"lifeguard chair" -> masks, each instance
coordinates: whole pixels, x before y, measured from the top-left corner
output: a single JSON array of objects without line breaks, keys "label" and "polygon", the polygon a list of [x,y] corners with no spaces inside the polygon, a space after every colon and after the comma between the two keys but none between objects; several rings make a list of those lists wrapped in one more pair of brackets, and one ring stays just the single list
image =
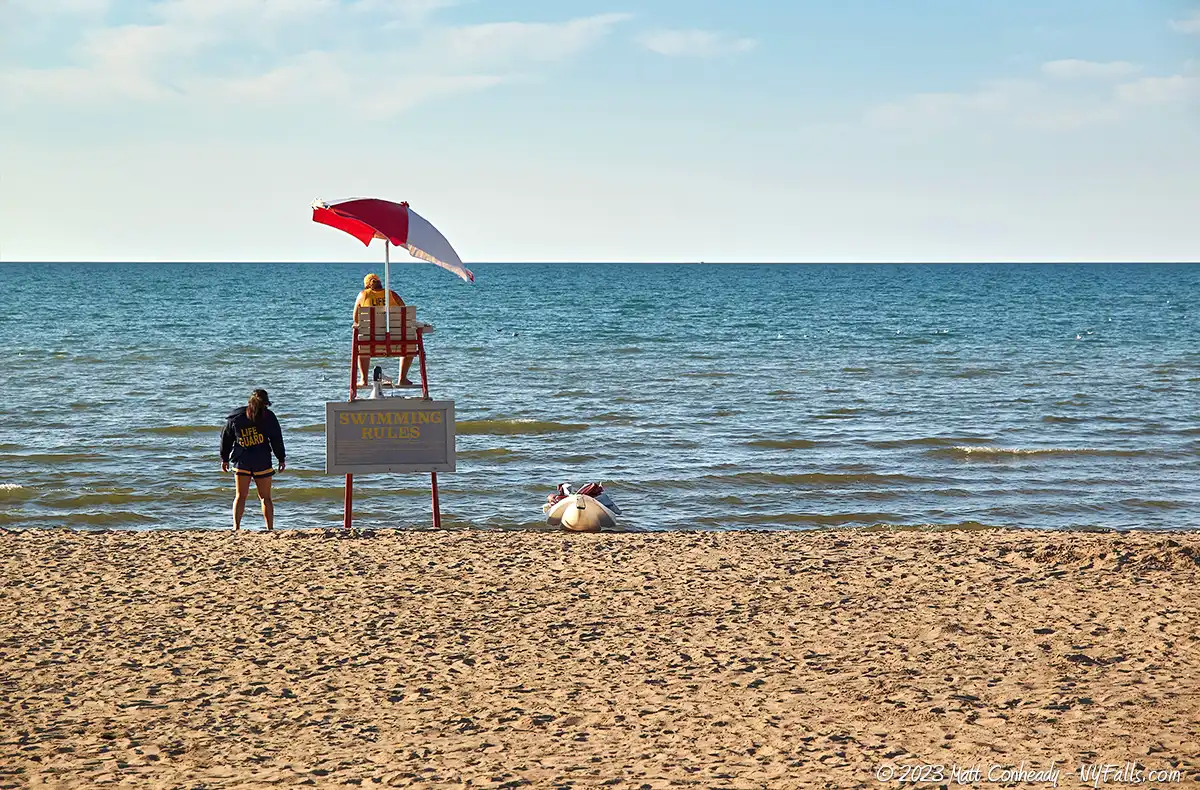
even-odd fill
[{"label": "lifeguard chair", "polygon": [[[431,401],[429,386],[424,336],[433,333],[434,326],[416,321],[415,305],[381,307],[359,306],[352,335],[349,402],[354,403],[357,398],[359,366],[359,358],[399,358],[414,357],[419,361],[421,380],[421,401]],[[344,512],[344,528],[351,528],[353,499],[353,475],[348,473],[345,479]],[[433,528],[440,528],[441,524],[437,472],[430,472]],[[399,374],[394,387],[399,387]]]},{"label": "lifeguard chair", "polygon": [[[423,337],[434,332],[434,326],[416,321],[416,306],[403,306],[377,307],[363,306],[358,308],[353,332],[351,366],[351,378],[350,401],[357,397],[359,361],[362,357],[375,358],[418,358],[420,367],[422,398],[430,399],[428,383],[426,358]],[[399,387],[399,374],[394,386]]]}]

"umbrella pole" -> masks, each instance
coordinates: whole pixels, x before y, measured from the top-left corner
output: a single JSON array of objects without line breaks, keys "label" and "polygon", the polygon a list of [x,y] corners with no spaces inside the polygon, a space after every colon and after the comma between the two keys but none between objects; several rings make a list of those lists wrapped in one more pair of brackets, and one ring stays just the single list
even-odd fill
[{"label": "umbrella pole", "polygon": [[[358,326],[354,325],[352,337],[352,346],[349,401],[353,402],[356,398],[356,384],[358,373]],[[350,530],[352,525],[353,481],[353,474],[345,474],[343,529]]]},{"label": "umbrella pole", "polygon": [[390,341],[390,296],[391,292],[390,285],[390,240],[385,239],[385,295],[384,299],[385,313],[385,332],[388,333]]}]

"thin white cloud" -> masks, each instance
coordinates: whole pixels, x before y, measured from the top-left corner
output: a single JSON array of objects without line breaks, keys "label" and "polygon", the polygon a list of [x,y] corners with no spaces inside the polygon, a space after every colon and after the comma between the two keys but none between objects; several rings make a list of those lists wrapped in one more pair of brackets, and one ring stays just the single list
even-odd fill
[{"label": "thin white cloud", "polygon": [[332,6],[331,0],[246,0],[163,0],[152,7],[152,13],[167,22],[174,24],[205,24],[236,19],[245,24],[261,18],[275,18],[307,15],[317,10],[327,9]]},{"label": "thin white cloud", "polygon": [[138,74],[102,73],[90,68],[69,67],[53,69],[17,69],[0,73],[0,96],[6,96],[20,104],[33,104],[49,101],[75,105],[101,103],[117,98],[141,101],[158,101],[173,98],[174,94],[170,89],[149,78]]},{"label": "thin white cloud", "polygon": [[1041,69],[1043,74],[1060,79],[1117,78],[1129,76],[1143,70],[1140,65],[1125,61],[1098,62],[1076,59],[1064,59],[1044,63]]},{"label": "thin white cloud", "polygon": [[410,64],[400,65],[396,58],[336,56],[321,52],[311,52],[269,72],[243,77],[197,79],[187,84],[187,92],[214,103],[238,103],[257,106],[349,106],[370,117],[388,117],[435,99],[492,88],[507,81],[506,76],[486,74],[445,74],[413,72],[398,80],[391,75],[405,71]]},{"label": "thin white cloud", "polygon": [[759,45],[756,39],[744,37],[738,37],[727,33],[693,29],[683,30],[663,30],[646,33],[638,37],[637,41],[645,49],[665,56],[676,57],[713,57],[750,51]]},{"label": "thin white cloud", "polygon": [[109,0],[0,0],[0,11],[13,10],[45,16],[56,16],[64,14],[75,14],[97,15],[107,11],[111,5]]},{"label": "thin white cloud", "polygon": [[191,56],[213,40],[213,33],[199,26],[157,25],[128,25],[97,29],[85,34],[78,49],[81,58],[101,71],[114,70],[126,72],[149,70],[166,59]]},{"label": "thin white cloud", "polygon": [[[61,67],[0,69],[0,97],[28,104],[59,102],[104,104],[118,99],[150,103],[172,101],[219,105],[334,102],[374,115],[397,113],[434,98],[487,89],[514,80],[532,66],[566,60],[597,44],[630,14],[601,14],[554,23],[505,22],[453,27],[435,25],[429,16],[455,0],[358,0],[346,6],[337,0],[165,0],[150,7],[147,24],[103,27],[92,24],[62,53],[71,65]],[[390,26],[403,28],[406,38],[399,47],[388,42],[398,34],[379,35]],[[57,0],[57,6],[96,4],[102,0]]]},{"label": "thin white cloud", "polygon": [[561,23],[522,23],[514,22],[483,24],[446,29],[428,42],[433,51],[429,54],[457,62],[490,62],[520,59],[539,61],[558,60],[575,54],[591,46],[610,33],[615,26],[631,18],[630,14],[615,13],[590,16]]},{"label": "thin white cloud", "polygon": [[890,126],[935,125],[953,125],[983,119],[991,123],[1005,124],[1020,128],[1054,131],[1065,131],[1110,122],[1119,117],[1119,111],[1108,95],[1091,93],[1075,94],[1054,89],[1045,82],[1031,79],[990,80],[971,91],[959,92],[921,93],[871,108],[867,114],[868,121],[874,124]]},{"label": "thin white cloud", "polygon": [[1200,35],[1200,9],[1192,12],[1192,15],[1182,20],[1173,20],[1169,23],[1173,29],[1182,33]]},{"label": "thin white cloud", "polygon": [[1147,77],[1117,86],[1116,93],[1118,99],[1124,102],[1143,105],[1161,105],[1200,101],[1200,76],[1180,74],[1162,77]]},{"label": "thin white cloud", "polygon": [[443,9],[459,5],[465,0],[354,0],[351,8],[356,11],[377,13],[404,18],[416,18],[425,17]]},{"label": "thin white cloud", "polygon": [[1136,106],[1167,106],[1200,100],[1200,74],[1195,74],[1190,61],[1180,74],[1147,76],[1129,79],[1142,71],[1142,66],[1126,61],[1098,62],[1064,58],[1043,64],[1038,77],[992,80],[968,91],[919,93],[872,107],[865,113],[868,123],[891,126],[909,126],[952,125],[980,121],[1014,127],[1052,131],[1064,131],[1114,123],[1134,116]]}]

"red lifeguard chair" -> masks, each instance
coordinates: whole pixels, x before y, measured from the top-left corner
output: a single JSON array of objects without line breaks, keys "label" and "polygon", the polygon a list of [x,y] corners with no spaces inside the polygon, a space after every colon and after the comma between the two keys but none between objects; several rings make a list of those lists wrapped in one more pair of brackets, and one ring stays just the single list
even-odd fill
[{"label": "red lifeguard chair", "polygon": [[[419,361],[422,400],[430,400],[424,335],[433,333],[433,326],[415,321],[415,306],[359,307],[353,329],[350,374],[349,402],[357,400],[359,365],[360,358],[398,358],[415,357]],[[348,473],[345,478],[344,513],[344,529],[352,528],[353,475]],[[436,530],[441,526],[437,472],[430,472],[433,526]],[[399,376],[394,386],[399,387]]]}]

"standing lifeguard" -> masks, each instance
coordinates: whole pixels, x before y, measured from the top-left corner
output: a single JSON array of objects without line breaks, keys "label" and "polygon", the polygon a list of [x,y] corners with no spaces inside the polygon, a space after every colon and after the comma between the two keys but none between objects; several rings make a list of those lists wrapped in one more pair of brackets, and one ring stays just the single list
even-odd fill
[{"label": "standing lifeguard", "polygon": [[[385,295],[383,285],[378,275],[372,273],[365,276],[363,289],[357,297],[354,307],[353,321],[356,327],[358,319],[358,311],[360,307],[382,307],[390,301],[390,306],[404,306],[404,302],[394,290]],[[369,386],[368,373],[370,365],[370,357],[359,354],[359,386]],[[414,386],[408,378],[408,373],[414,357],[403,357],[399,385],[404,386]]]},{"label": "standing lifeguard", "polygon": [[278,460],[278,470],[283,471],[286,467],[284,442],[278,420],[270,408],[270,400],[266,389],[257,389],[252,392],[247,405],[229,414],[220,439],[221,470],[228,473],[231,463],[235,470],[236,491],[232,514],[234,530],[239,530],[251,480],[255,483],[261,503],[266,529],[272,531],[274,523],[274,510],[271,496],[272,478],[276,471],[271,465],[272,453]]}]

